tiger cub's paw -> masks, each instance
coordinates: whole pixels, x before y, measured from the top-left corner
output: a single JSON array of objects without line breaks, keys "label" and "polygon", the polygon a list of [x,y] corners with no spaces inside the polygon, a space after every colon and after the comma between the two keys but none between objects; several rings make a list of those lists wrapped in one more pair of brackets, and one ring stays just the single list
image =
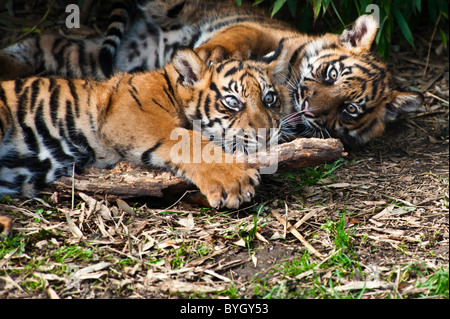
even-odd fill
[{"label": "tiger cub's paw", "polygon": [[251,201],[251,200],[255,193],[255,186],[259,185],[260,180],[260,176],[257,170],[250,168],[245,164],[231,163],[227,164],[210,164],[208,169],[203,170],[198,182],[195,184],[206,197],[211,207],[216,208],[238,208],[242,203]]}]

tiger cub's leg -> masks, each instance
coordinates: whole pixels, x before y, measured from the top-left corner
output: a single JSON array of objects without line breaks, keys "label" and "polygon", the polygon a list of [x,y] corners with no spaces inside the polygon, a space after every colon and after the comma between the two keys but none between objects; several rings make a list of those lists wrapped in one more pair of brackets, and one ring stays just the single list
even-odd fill
[{"label": "tiger cub's leg", "polygon": [[[207,198],[212,207],[220,207],[237,208],[243,201],[249,201],[255,192],[255,186],[259,184],[259,171],[250,168],[247,164],[233,161],[233,155],[227,154],[218,146],[202,135],[200,131],[190,129],[194,126],[189,115],[207,107],[212,107],[212,100],[220,98],[211,87],[222,85],[223,78],[215,79],[212,75],[216,69],[205,64],[196,53],[190,50],[178,51],[172,63],[162,70],[155,72],[136,74],[126,74],[110,80],[106,85],[114,90],[111,96],[103,103],[105,110],[100,112],[107,114],[107,119],[100,127],[98,135],[107,148],[122,155],[123,159],[141,165],[163,167],[181,175],[194,183]],[[255,100],[260,101],[260,94],[255,94]]]},{"label": "tiger cub's leg", "polygon": [[[245,163],[239,163],[233,160],[233,156],[224,152],[221,147],[204,138],[200,132],[179,127],[175,125],[173,118],[152,112],[140,113],[129,111],[125,119],[121,113],[109,119],[109,123],[116,123],[112,125],[105,124],[100,135],[108,139],[104,144],[109,144],[111,148],[124,155],[123,159],[140,165],[165,168],[193,182],[206,197],[211,207],[218,208],[224,207],[233,208],[238,208],[241,203],[250,201],[255,193],[255,188],[259,183],[260,178],[257,170],[251,168]],[[213,158],[207,156],[213,153]],[[178,135],[181,139],[173,138]]]},{"label": "tiger cub's leg", "polygon": [[[200,132],[177,128],[177,134],[182,137],[182,141],[176,140],[167,140],[165,146],[155,151],[154,156],[167,159],[170,164],[173,168],[195,184],[206,197],[211,207],[218,208],[222,207],[237,208],[244,202],[249,202],[255,194],[255,186],[259,185],[260,177],[258,171],[249,167],[247,163],[240,163],[236,161],[233,155],[224,153],[221,147],[214,145],[211,141],[204,139]],[[190,145],[179,145],[183,142],[183,138]],[[208,156],[214,153],[214,160]],[[193,152],[198,148],[198,153]]]}]

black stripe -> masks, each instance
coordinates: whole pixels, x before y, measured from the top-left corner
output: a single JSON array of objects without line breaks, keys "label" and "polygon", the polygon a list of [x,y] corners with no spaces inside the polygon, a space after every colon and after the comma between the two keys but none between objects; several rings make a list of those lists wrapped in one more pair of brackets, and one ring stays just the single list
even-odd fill
[{"label": "black stripe", "polygon": [[29,115],[28,108],[28,96],[29,86],[24,91],[19,97],[17,106],[18,106],[17,112],[17,116],[18,122],[21,127],[26,145],[31,152],[36,154],[39,152],[39,148],[38,144],[37,139],[32,129],[26,125],[25,120],[28,113]]},{"label": "black stripe", "polygon": [[94,151],[90,145],[85,135],[77,128],[72,106],[70,101],[66,101],[66,115],[65,122],[68,135],[66,138],[68,142],[72,142],[72,150],[76,150],[75,153],[75,157],[77,172],[81,172],[81,169],[95,162],[96,156]]},{"label": "black stripe", "polygon": [[51,119],[52,121],[52,125],[56,127],[57,125],[57,119],[59,106],[60,94],[60,87],[59,85],[55,87],[51,93],[49,104],[50,108]]},{"label": "black stripe", "polygon": [[104,117],[106,117],[109,115],[110,109],[111,111],[113,100],[112,102],[113,98],[112,100],[112,93],[109,97],[109,98],[106,108],[105,107]]},{"label": "black stripe", "polygon": [[7,101],[6,97],[5,92],[2,86],[0,84],[0,99],[6,107],[7,104],[8,106]]},{"label": "black stripe", "polygon": [[[110,27],[107,32],[107,36],[115,36],[119,38],[121,40],[123,36],[123,32],[117,27]],[[111,39],[107,39],[110,40],[111,42]]]},{"label": "black stripe", "polygon": [[14,91],[16,95],[19,95],[21,92],[24,84],[24,80],[20,79],[18,79],[14,81],[15,86],[14,87]]},{"label": "black stripe", "polygon": [[372,131],[374,127],[378,124],[378,118],[375,117],[367,126],[360,131],[358,133],[359,136],[363,136]]},{"label": "black stripe", "polygon": [[299,55],[303,50],[310,42],[310,41],[301,45],[296,49],[292,55],[290,60],[289,63],[292,66],[297,59]]},{"label": "black stripe", "polygon": [[236,67],[233,67],[227,71],[224,75],[224,77],[227,77],[233,75],[239,71],[240,70]]},{"label": "black stripe", "polygon": [[64,57],[66,56],[65,51],[67,47],[70,47],[68,54],[69,53],[74,50],[74,48],[69,46],[72,44],[68,41],[64,40],[65,43],[61,45],[60,44],[63,40],[64,39],[57,38],[54,43],[53,47],[52,48],[52,56],[55,60],[57,63],[56,71],[58,71],[61,73],[62,69],[65,65]]},{"label": "black stripe", "polygon": [[375,79],[371,82],[372,86],[372,91],[371,98],[369,99],[374,100],[376,96],[376,95],[378,92],[378,85],[380,81],[380,79]]},{"label": "black stripe", "polygon": [[200,91],[199,93],[196,109],[196,118],[200,120],[202,120],[201,106],[202,102],[201,103],[203,96],[203,91]]},{"label": "black stripe", "polygon": [[268,64],[278,59],[283,49],[283,45],[284,41],[288,38],[283,38],[279,41],[279,45],[278,46],[274,52],[274,54],[268,57],[264,56],[258,59],[257,60],[257,61],[261,61],[266,63]]},{"label": "black stripe", "polygon": [[167,110],[164,106],[159,103],[158,102],[157,100],[153,99],[152,98],[153,103],[154,103],[158,106],[164,110],[168,113],[170,113],[169,110]]},{"label": "black stripe", "polygon": [[53,91],[57,85],[57,80],[56,82],[55,78],[50,78],[49,81],[49,87],[48,91],[49,93]]},{"label": "black stripe", "polygon": [[232,63],[236,61],[234,60],[228,60],[224,62],[219,64],[217,68],[216,67],[216,72],[219,73],[221,73],[224,67],[230,63]]},{"label": "black stripe", "polygon": [[171,95],[174,96],[175,96],[174,90],[171,84],[171,82],[166,70],[164,70],[163,75],[169,90]]},{"label": "black stripe", "polygon": [[161,140],[159,140],[154,146],[150,148],[142,154],[141,158],[142,162],[146,164],[147,165],[152,165],[152,153],[154,152],[162,145],[163,141]]},{"label": "black stripe", "polygon": [[185,1],[184,1],[180,3],[171,8],[167,11],[167,17],[172,18],[174,18],[178,16],[181,11],[184,7],[185,3]]},{"label": "black stripe", "polygon": [[36,113],[35,122],[36,130],[40,137],[42,142],[45,146],[45,148],[49,151],[52,156],[52,160],[56,161],[64,166],[69,163],[73,162],[73,157],[65,153],[62,147],[59,139],[51,135],[44,117],[43,104],[41,101]]},{"label": "black stripe", "polygon": [[[104,52],[110,52],[103,46],[108,46],[108,45],[114,48],[115,49],[117,49],[118,44],[114,40],[110,39],[105,39],[104,43],[103,41],[101,52],[103,51]],[[102,63],[101,59],[100,62],[101,63]]]},{"label": "black stripe", "polygon": [[73,97],[75,112],[76,117],[80,117],[79,100],[79,99],[78,95],[76,91],[76,87],[73,81],[72,80],[68,80],[67,84],[68,84],[71,95]]},{"label": "black stripe", "polygon": [[129,89],[129,91],[131,95],[135,101],[138,105],[141,110],[143,109],[142,103],[140,101],[133,90],[131,89]]},{"label": "black stripe", "polygon": [[38,95],[40,90],[40,85],[39,87],[40,81],[40,79],[35,79],[31,85],[31,89],[30,106],[30,112],[33,112],[36,105]]},{"label": "black stripe", "polygon": [[[93,53],[89,53],[88,56],[88,63],[93,73],[96,73],[93,71],[97,69],[97,60]],[[110,63],[111,67],[111,72],[106,74],[102,67],[102,72],[104,73],[105,77],[109,77],[112,73],[112,66]],[[105,65],[107,64],[106,62]]]},{"label": "black stripe", "polygon": [[85,42],[79,42],[78,67],[79,65],[80,69],[82,78],[83,77],[87,77],[92,76],[95,74],[94,69],[90,70],[89,69],[90,64],[89,60],[89,56],[86,52],[86,47]]},{"label": "black stripe", "polygon": [[204,110],[205,116],[206,118],[211,119],[212,117],[210,113],[210,108],[211,100],[209,96],[210,95],[206,95],[203,105],[204,105]]},{"label": "black stripe", "polygon": [[170,91],[169,93],[165,87],[163,90],[166,95],[169,99],[172,105],[177,106],[179,105],[176,103],[175,102],[173,95],[170,94]]},{"label": "black stripe", "polygon": [[214,84],[216,83],[211,83],[209,87],[210,89],[211,90],[217,93],[218,96],[221,96],[220,92],[216,85]]}]

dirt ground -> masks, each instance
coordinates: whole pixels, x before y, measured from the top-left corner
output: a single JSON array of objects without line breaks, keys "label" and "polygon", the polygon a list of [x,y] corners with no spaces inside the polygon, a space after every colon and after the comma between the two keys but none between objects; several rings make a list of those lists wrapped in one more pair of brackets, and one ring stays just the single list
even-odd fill
[{"label": "dirt ground", "polygon": [[[391,125],[382,137],[355,151],[337,163],[333,174],[309,185],[302,183],[300,172],[282,173],[264,177],[256,199],[249,207],[234,211],[216,212],[180,201],[163,207],[149,200],[133,201],[109,200],[106,195],[102,201],[86,195],[75,195],[73,204],[70,194],[56,194],[51,186],[41,200],[26,200],[18,198],[3,200],[0,206],[0,214],[10,216],[14,221],[14,235],[0,244],[0,298],[254,298],[448,298],[449,223],[449,76],[447,51],[436,54],[440,41],[434,40],[429,61],[427,55],[431,32],[416,35],[416,50],[405,47],[399,53],[393,52],[389,65],[402,86],[420,89],[426,97],[423,109],[413,116]],[[437,292],[436,274],[444,274],[444,292]],[[345,233],[348,237],[345,245],[338,247],[337,238]],[[337,262],[335,256],[347,256],[348,262]],[[429,67],[423,77],[425,64]]]}]

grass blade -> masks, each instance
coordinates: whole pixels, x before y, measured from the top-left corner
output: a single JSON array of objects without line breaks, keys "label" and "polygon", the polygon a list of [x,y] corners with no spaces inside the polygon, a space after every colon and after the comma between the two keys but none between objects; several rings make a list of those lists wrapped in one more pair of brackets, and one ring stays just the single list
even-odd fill
[{"label": "grass blade", "polygon": [[393,7],[393,13],[398,24],[406,40],[414,47],[414,42],[412,34],[410,29],[403,15],[397,7]]}]

